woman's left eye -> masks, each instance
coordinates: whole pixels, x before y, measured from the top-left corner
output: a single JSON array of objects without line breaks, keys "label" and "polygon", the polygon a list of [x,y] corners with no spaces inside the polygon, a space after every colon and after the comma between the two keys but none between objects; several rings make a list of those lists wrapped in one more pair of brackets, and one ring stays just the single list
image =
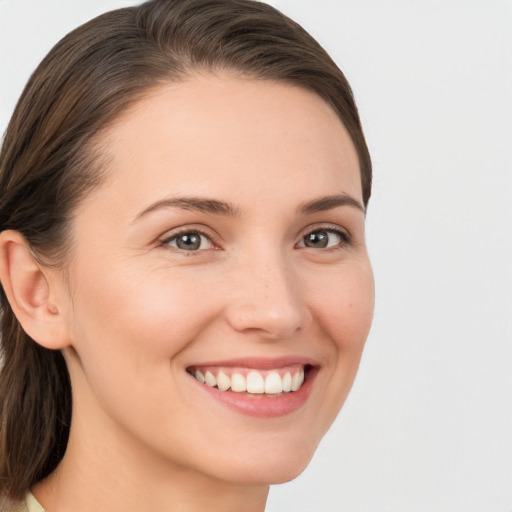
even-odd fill
[{"label": "woman's left eye", "polygon": [[326,249],[341,246],[349,242],[348,235],[340,231],[329,229],[318,229],[307,234],[302,238],[298,245],[300,247],[304,247],[316,249]]},{"label": "woman's left eye", "polygon": [[197,251],[211,249],[215,247],[209,237],[198,231],[188,231],[186,232],[182,232],[166,239],[163,243],[164,245],[187,251]]}]

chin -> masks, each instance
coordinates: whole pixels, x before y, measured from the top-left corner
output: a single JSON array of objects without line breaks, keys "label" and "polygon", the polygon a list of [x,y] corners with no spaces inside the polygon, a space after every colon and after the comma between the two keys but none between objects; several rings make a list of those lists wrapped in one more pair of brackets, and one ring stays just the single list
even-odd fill
[{"label": "chin", "polygon": [[314,454],[318,443],[311,444],[307,442],[290,444],[284,441],[278,447],[272,442],[268,443],[266,449],[261,446],[255,450],[241,450],[240,456],[235,456],[234,450],[230,453],[228,459],[217,465],[222,467],[222,474],[216,473],[222,479],[242,484],[268,485],[279,484],[291,481],[300,475],[306,468]]},{"label": "chin", "polygon": [[287,463],[274,464],[270,462],[262,465],[252,464],[250,466],[230,474],[225,474],[223,479],[220,474],[222,479],[238,484],[247,485],[272,485],[286,483],[296,478],[305,470],[312,457],[308,457],[307,460],[303,460],[298,463]]}]

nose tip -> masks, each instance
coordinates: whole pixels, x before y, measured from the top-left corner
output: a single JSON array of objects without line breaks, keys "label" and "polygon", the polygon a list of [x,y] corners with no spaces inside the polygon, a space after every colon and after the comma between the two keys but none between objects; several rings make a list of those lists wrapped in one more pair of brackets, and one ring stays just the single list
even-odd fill
[{"label": "nose tip", "polygon": [[309,312],[294,279],[285,272],[278,272],[264,278],[260,277],[256,274],[249,273],[250,277],[239,283],[227,312],[228,321],[233,328],[240,332],[256,332],[261,336],[267,339],[283,339],[288,338],[306,326],[309,316]]},{"label": "nose tip", "polygon": [[230,318],[230,322],[233,328],[238,331],[258,331],[263,333],[264,337],[271,339],[278,339],[287,338],[293,335],[296,331],[300,330],[302,324],[300,315],[289,307],[283,305],[278,309],[273,307],[268,304],[251,304],[241,308],[237,308],[237,312],[231,312]]}]

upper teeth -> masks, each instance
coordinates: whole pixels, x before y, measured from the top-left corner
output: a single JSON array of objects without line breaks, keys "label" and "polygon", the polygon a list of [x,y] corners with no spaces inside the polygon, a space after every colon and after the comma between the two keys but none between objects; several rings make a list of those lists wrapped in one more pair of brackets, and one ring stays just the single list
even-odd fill
[{"label": "upper teeth", "polygon": [[304,381],[304,368],[294,372],[287,371],[281,376],[276,370],[263,374],[256,370],[250,370],[246,374],[236,371],[229,375],[220,369],[216,375],[210,370],[202,371],[198,369],[192,373],[198,381],[212,387],[216,386],[221,391],[226,391],[230,389],[235,392],[246,392],[254,394],[278,394],[284,392],[297,391],[302,385]]}]

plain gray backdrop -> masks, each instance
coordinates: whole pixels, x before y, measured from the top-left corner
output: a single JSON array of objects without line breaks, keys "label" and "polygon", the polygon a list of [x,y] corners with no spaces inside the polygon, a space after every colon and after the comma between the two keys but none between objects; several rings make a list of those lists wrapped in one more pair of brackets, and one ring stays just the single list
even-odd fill
[{"label": "plain gray backdrop", "polygon": [[[368,242],[376,277],[376,314],[358,377],[346,405],[306,472],[293,482],[271,489],[268,512],[512,512],[512,9],[510,0],[276,0],[270,2],[301,23],[327,48],[353,85],[374,163],[375,183],[367,220]],[[3,133],[16,101],[31,72],[53,44],[72,28],[105,10],[137,3],[119,0],[0,0],[0,129]]]}]

